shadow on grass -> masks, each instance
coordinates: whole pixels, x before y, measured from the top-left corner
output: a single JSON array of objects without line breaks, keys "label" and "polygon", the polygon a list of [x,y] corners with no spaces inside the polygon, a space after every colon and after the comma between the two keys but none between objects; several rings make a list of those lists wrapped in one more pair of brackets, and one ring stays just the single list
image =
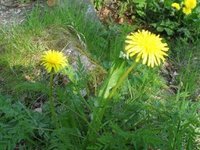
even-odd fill
[{"label": "shadow on grass", "polygon": [[0,62],[0,93],[3,95],[8,95],[12,97],[14,99],[20,100],[22,102],[26,105],[33,109],[42,103],[47,99],[48,92],[48,88],[46,84],[44,79],[43,82],[41,77],[35,80],[33,75],[29,74],[31,68],[26,67],[21,65],[10,66],[9,63],[4,61],[5,62]]}]

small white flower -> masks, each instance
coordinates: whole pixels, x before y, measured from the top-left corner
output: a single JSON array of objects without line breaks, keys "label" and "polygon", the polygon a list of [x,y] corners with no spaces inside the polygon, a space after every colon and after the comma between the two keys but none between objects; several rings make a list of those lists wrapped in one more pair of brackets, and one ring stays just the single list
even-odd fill
[{"label": "small white flower", "polygon": [[129,55],[125,53],[122,51],[120,51],[119,59],[120,58],[121,58],[129,60]]}]

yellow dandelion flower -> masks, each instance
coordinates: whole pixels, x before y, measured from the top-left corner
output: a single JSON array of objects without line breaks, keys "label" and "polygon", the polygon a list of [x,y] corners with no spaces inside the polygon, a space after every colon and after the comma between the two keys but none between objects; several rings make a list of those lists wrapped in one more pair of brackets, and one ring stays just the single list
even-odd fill
[{"label": "yellow dandelion flower", "polygon": [[191,14],[192,10],[190,8],[184,7],[183,8],[183,13],[187,15]]},{"label": "yellow dandelion flower", "polygon": [[144,30],[129,34],[125,42],[128,44],[125,47],[125,51],[129,56],[130,57],[136,56],[136,62],[137,62],[141,59],[143,64],[147,64],[147,66],[151,66],[152,67],[160,65],[161,61],[165,61],[164,55],[165,56],[167,56],[166,52],[167,52],[169,48],[168,48],[167,44],[162,42],[162,38],[159,37],[159,35],[152,34],[151,32]]},{"label": "yellow dandelion flower", "polygon": [[181,6],[180,8],[180,4],[176,3],[172,3],[172,5],[171,6],[176,9],[179,10],[180,10]]},{"label": "yellow dandelion flower", "polygon": [[41,60],[42,60],[42,65],[44,66],[48,73],[51,73],[49,72],[54,71],[56,73],[65,68],[68,64],[67,59],[62,52],[57,51],[53,50],[51,50],[44,52],[44,53]]},{"label": "yellow dandelion flower", "polygon": [[196,7],[197,3],[197,1],[195,0],[185,0],[184,3],[185,7],[189,9],[194,9]]}]

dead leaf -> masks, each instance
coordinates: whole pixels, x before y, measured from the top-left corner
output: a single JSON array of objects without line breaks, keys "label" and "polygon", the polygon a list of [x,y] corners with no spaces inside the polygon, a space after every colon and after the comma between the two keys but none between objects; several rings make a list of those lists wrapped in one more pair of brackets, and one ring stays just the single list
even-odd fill
[{"label": "dead leaf", "polygon": [[57,1],[58,0],[47,0],[48,7],[49,5],[51,7],[56,5]]}]

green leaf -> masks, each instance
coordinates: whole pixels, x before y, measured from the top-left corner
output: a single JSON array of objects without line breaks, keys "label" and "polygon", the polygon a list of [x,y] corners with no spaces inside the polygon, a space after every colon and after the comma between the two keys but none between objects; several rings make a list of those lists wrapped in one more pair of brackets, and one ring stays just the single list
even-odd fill
[{"label": "green leaf", "polygon": [[158,32],[163,32],[165,30],[161,27],[158,27],[156,28]]},{"label": "green leaf", "polygon": [[100,96],[106,99],[109,95],[111,89],[114,88],[114,87],[117,83],[119,79],[122,75],[126,68],[125,65],[125,63],[121,62],[123,63],[119,62],[121,63],[117,63],[112,66],[114,67],[112,67],[108,77],[104,84],[104,86],[100,89],[99,96]]},{"label": "green leaf", "polygon": [[166,31],[168,35],[173,35],[174,33],[174,31],[168,28],[163,29]]}]

